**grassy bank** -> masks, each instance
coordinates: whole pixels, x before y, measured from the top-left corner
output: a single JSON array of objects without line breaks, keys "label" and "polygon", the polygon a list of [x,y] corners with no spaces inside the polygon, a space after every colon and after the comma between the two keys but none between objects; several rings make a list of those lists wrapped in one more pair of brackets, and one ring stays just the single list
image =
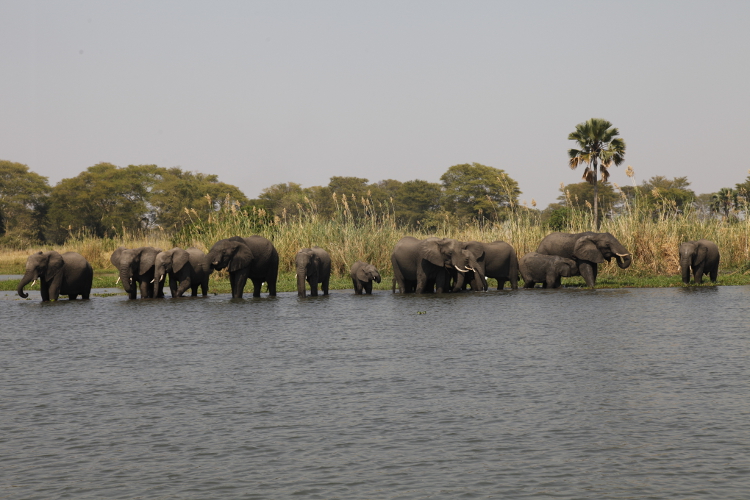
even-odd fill
[{"label": "grassy bank", "polygon": [[[401,227],[397,224],[391,208],[384,206],[375,207],[365,199],[359,206],[342,202],[334,218],[321,218],[313,204],[304,207],[298,215],[271,218],[261,210],[243,211],[232,205],[225,206],[205,220],[194,215],[192,223],[177,234],[169,235],[158,229],[138,234],[127,234],[115,239],[83,237],[71,238],[66,244],[0,252],[0,274],[22,274],[28,254],[40,250],[75,251],[82,254],[96,270],[95,287],[112,287],[116,278],[109,257],[118,246],[136,247],[146,245],[163,248],[196,246],[206,251],[218,240],[232,236],[258,234],[266,237],[273,242],[280,255],[279,291],[293,291],[295,286],[293,261],[295,253],[301,248],[317,245],[326,249],[332,256],[333,288],[352,288],[347,271],[357,259],[375,264],[385,278],[378,289],[390,289],[392,272],[390,260],[391,251],[398,240],[407,235],[423,238],[433,236],[488,242],[502,239],[515,247],[519,257],[536,249],[540,241],[553,230],[539,222],[538,215],[521,207],[511,207],[507,219],[501,222],[488,221],[459,224],[448,214],[429,231]],[[598,287],[680,286],[678,248],[681,242],[704,238],[717,242],[721,252],[719,284],[733,285],[750,284],[750,219],[706,217],[693,211],[678,213],[666,204],[659,210],[624,202],[622,214],[602,221],[600,231],[613,233],[633,255],[633,264],[626,270],[619,269],[614,262],[600,266]],[[565,223],[564,231],[575,232],[591,230],[593,223],[590,211],[573,211]],[[214,273],[211,283],[212,292],[223,293],[229,290],[225,273]],[[583,284],[579,277],[562,281],[568,285]],[[14,289],[9,281],[1,287]]]}]

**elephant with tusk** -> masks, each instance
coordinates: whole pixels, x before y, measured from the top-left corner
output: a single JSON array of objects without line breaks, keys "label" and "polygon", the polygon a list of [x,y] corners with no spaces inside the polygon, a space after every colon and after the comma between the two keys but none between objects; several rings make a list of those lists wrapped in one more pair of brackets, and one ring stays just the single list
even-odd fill
[{"label": "elephant with tusk", "polygon": [[40,279],[40,291],[43,302],[58,300],[59,295],[67,295],[70,300],[75,300],[79,295],[84,299],[89,299],[90,292],[93,280],[93,271],[91,266],[83,256],[74,252],[68,252],[61,254],[55,251],[41,252],[29,256],[26,263],[25,273],[19,283],[17,290],[18,295],[23,298],[28,298],[28,294],[24,292],[24,287],[32,282],[31,287]]},{"label": "elephant with tusk", "polygon": [[536,253],[547,255],[555,255],[574,260],[578,268],[577,274],[583,277],[588,287],[594,288],[598,271],[598,264],[611,261],[615,257],[618,266],[622,269],[628,268],[632,262],[632,254],[610,233],[604,233],[586,232],[574,234],[557,232],[547,235],[540,243]]},{"label": "elephant with tusk", "polygon": [[[454,239],[433,237],[422,240],[408,236],[403,238],[395,245],[391,259],[394,271],[394,278],[401,293],[439,293],[462,290],[458,282],[463,283],[467,274],[479,268],[478,260],[481,256],[481,249],[471,247],[466,243]],[[485,289],[484,277],[478,272],[472,272],[473,280],[472,289]],[[458,285],[452,287],[452,282]]]}]

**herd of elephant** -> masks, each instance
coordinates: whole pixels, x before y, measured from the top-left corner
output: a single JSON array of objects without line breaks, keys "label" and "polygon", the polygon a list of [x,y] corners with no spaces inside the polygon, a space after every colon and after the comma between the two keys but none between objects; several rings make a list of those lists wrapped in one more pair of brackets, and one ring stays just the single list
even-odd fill
[{"label": "herd of elephant", "polygon": [[[391,257],[393,268],[393,292],[397,286],[401,293],[437,293],[488,290],[487,278],[495,278],[501,291],[508,281],[513,290],[518,288],[519,273],[525,288],[532,288],[539,282],[543,288],[558,288],[562,277],[581,275],[589,288],[595,287],[599,264],[615,259],[620,269],[628,268],[633,260],[629,251],[610,233],[585,232],[574,234],[557,232],[546,235],[535,252],[529,252],[519,259],[512,245],[502,241],[487,243],[432,237],[421,240],[410,236],[398,240]],[[143,298],[164,298],[163,287],[167,276],[172,297],[181,297],[189,288],[195,297],[200,286],[203,296],[207,296],[209,276],[215,270],[227,269],[233,298],[241,298],[248,279],[253,282],[253,297],[260,297],[262,284],[267,283],[269,296],[275,296],[280,256],[270,240],[260,236],[236,237],[221,240],[212,246],[207,255],[198,248],[162,250],[148,246],[132,249],[121,247],[114,251],[110,259],[120,275],[118,279],[130,299]],[[61,253],[51,251],[32,254],[27,260],[25,273],[17,288],[18,295],[27,298],[24,287],[39,279],[42,301],[58,300],[59,295],[66,295],[72,300],[89,298],[93,280],[93,269],[83,256],[74,252]],[[331,257],[323,248],[313,247],[300,250],[295,257],[298,296],[305,297],[308,283],[311,296],[317,296],[319,285],[323,295],[327,295],[331,270]],[[681,243],[679,251],[683,282],[688,285],[692,271],[696,283],[701,284],[704,273],[716,282],[719,264],[719,248],[708,239]],[[373,264],[358,261],[352,265],[350,273],[356,294],[371,294],[373,281],[381,283],[381,276]]]}]

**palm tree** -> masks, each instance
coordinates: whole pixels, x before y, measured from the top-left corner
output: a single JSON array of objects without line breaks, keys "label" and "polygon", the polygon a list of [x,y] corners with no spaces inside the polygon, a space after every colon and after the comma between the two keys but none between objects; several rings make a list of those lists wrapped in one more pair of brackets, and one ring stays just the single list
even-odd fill
[{"label": "palm tree", "polygon": [[568,149],[570,169],[575,169],[578,165],[583,163],[587,164],[582,178],[594,186],[594,215],[595,227],[598,232],[600,226],[598,212],[598,176],[600,172],[602,181],[606,181],[609,176],[608,168],[613,164],[618,166],[624,161],[625,147],[625,141],[618,137],[619,131],[610,122],[599,118],[592,118],[587,121],[576,125],[576,130],[569,134],[568,139],[576,141],[579,149]]},{"label": "palm tree", "polygon": [[738,192],[731,188],[721,188],[718,192],[713,194],[711,198],[711,203],[710,205],[712,210],[717,213],[721,213],[728,218],[732,210],[735,209],[738,203]]}]

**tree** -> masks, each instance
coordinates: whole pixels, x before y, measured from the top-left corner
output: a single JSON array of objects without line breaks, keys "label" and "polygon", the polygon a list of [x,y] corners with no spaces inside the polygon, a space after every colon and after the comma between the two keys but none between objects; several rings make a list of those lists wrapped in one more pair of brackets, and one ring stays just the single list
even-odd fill
[{"label": "tree", "polygon": [[101,163],[89,168],[74,178],[64,179],[52,189],[50,199],[48,236],[54,241],[62,243],[70,232],[87,231],[98,237],[112,236],[123,230],[132,232],[141,229],[150,222],[150,212],[148,204],[149,191],[156,182],[159,169],[156,165],[133,165],[123,168],[107,163]]},{"label": "tree", "polygon": [[4,244],[10,244],[18,246],[26,246],[43,239],[42,231],[45,221],[48,198],[50,190],[47,178],[30,171],[26,165],[0,159],[0,235]]},{"label": "tree", "polygon": [[732,212],[737,209],[738,201],[738,192],[731,188],[721,188],[718,192],[713,194],[711,198],[711,203],[710,205],[713,212],[722,214],[726,217],[729,217]]},{"label": "tree", "polygon": [[413,227],[420,225],[424,226],[425,219],[433,212],[439,210],[442,196],[441,184],[433,183],[422,180],[412,180],[402,183],[394,197],[395,212],[397,220],[402,224],[406,224]]},{"label": "tree", "polygon": [[594,204],[593,202],[595,228],[598,232],[600,225],[598,211],[598,178],[600,173],[602,181],[607,181],[609,177],[608,169],[612,164],[619,165],[624,161],[625,143],[622,139],[617,137],[620,132],[611,123],[603,119],[592,118],[587,121],[576,125],[576,130],[569,134],[568,139],[576,142],[579,149],[572,148],[568,150],[570,168],[575,170],[581,163],[587,165],[582,178],[594,186]]},{"label": "tree", "polygon": [[597,198],[603,213],[607,213],[613,210],[619,197],[609,182],[601,181],[598,187],[598,193],[595,193],[594,186],[587,182],[582,182],[568,185],[560,188],[562,194],[557,198],[563,206],[579,210],[588,208],[587,203],[592,207]]},{"label": "tree", "polygon": [[218,181],[218,176],[211,174],[196,173],[182,171],[179,167],[169,168],[159,168],[154,178],[153,186],[147,198],[151,210],[150,219],[169,231],[178,230],[191,221],[191,215],[188,210],[200,217],[205,219],[210,212],[218,209],[220,204],[228,202],[233,203],[245,204],[249,201],[242,192],[235,186]]},{"label": "tree", "polygon": [[517,204],[517,199],[521,192],[516,181],[506,174],[504,170],[475,163],[455,165],[449,168],[440,178],[443,184],[444,196],[444,205],[447,210],[455,213],[462,218],[473,217],[500,218],[500,212],[505,207]]},{"label": "tree", "polygon": [[673,209],[679,212],[683,211],[696,200],[696,196],[694,192],[687,187],[691,184],[686,177],[676,177],[670,180],[663,176],[653,176],[649,180],[645,181],[639,186],[623,186],[622,190],[629,200],[633,200],[637,196],[650,207],[656,215],[660,209]]},{"label": "tree", "polygon": [[279,183],[263,189],[257,200],[250,200],[249,203],[259,206],[264,209],[277,216],[282,217],[285,215],[295,215],[299,211],[298,206],[305,206],[305,201],[306,193],[303,189],[300,184],[290,182],[288,183]]}]

